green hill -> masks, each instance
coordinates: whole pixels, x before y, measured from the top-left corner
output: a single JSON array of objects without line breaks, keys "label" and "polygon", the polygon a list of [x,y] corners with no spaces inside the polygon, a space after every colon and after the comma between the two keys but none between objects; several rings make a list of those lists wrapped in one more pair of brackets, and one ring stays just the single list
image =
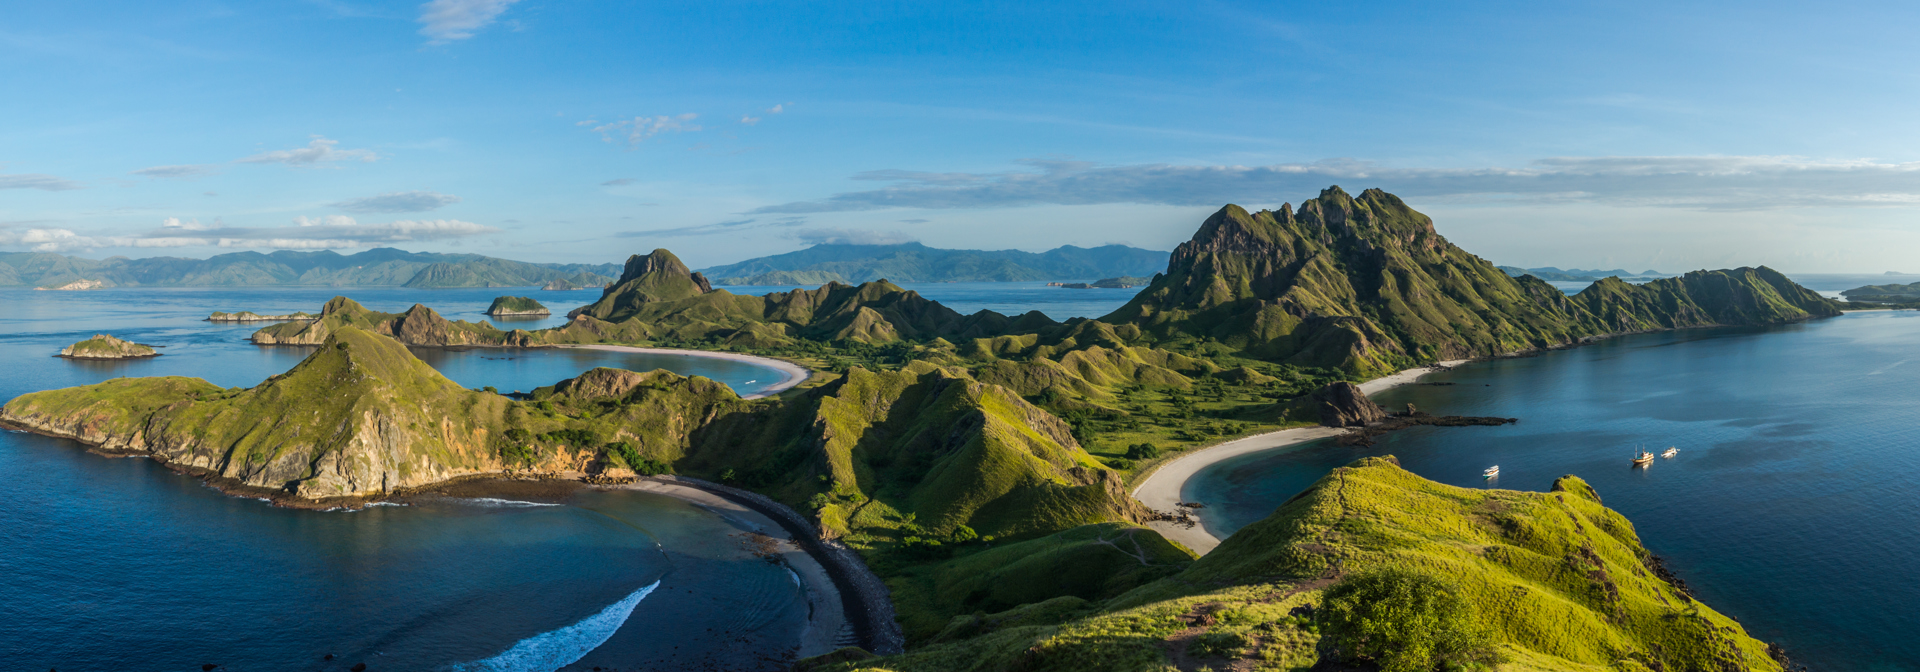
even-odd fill
[{"label": "green hill", "polygon": [[702,273],[724,285],[750,285],[821,284],[828,281],[860,283],[884,279],[896,282],[948,282],[1080,280],[1131,275],[1150,275],[1165,265],[1168,253],[1116,245],[1087,248],[1064,246],[1040,253],[1011,250],[984,251],[930,248],[918,243],[887,245],[819,244],[804,250],[702,269]]},{"label": "green hill", "polygon": [[1852,301],[1902,302],[1909,302],[1920,301],[1920,283],[1903,284],[1871,285],[1841,291],[1841,295]]},{"label": "green hill", "polygon": [[551,312],[542,304],[536,300],[528,297],[504,296],[496,298],[484,313],[495,316],[506,315],[547,315]]},{"label": "green hill", "polygon": [[[1668,582],[1625,518],[1603,506],[1597,494],[1578,477],[1562,477],[1546,493],[1458,488],[1431,482],[1405,471],[1390,457],[1366,459],[1336,470],[1264,519],[1230,536],[1220,547],[1173,576],[1078,611],[1033,605],[965,620],[970,638],[926,647],[901,656],[814,668],[931,672],[1015,669],[1032,671],[1214,669],[1304,670],[1346,658],[1328,648],[1340,633],[1324,607],[1328,589],[1348,579],[1394,571],[1422,576],[1466,599],[1465,627],[1482,634],[1504,670],[1605,670],[1666,671],[1779,670],[1766,645],[1746,634],[1740,624],[1700,603]],[[1411,618],[1408,603],[1375,604],[1376,618]]]}]

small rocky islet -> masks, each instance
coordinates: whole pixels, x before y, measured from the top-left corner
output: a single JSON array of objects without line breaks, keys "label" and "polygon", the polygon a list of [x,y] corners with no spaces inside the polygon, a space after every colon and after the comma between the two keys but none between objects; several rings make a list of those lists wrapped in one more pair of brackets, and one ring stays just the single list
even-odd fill
[{"label": "small rocky islet", "polygon": [[548,308],[536,300],[528,297],[508,296],[496,297],[485,313],[490,316],[497,317],[522,317],[547,316],[552,313]]},{"label": "small rocky islet", "polygon": [[101,360],[133,359],[158,356],[160,353],[150,346],[127,341],[105,334],[97,334],[91,338],[77,342],[61,350],[58,356],[63,358]]}]

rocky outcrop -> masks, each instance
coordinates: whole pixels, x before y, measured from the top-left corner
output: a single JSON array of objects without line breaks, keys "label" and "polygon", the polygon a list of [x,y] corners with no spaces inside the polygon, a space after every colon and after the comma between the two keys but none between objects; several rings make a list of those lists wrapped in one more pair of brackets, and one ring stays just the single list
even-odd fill
[{"label": "rocky outcrop", "polygon": [[1358,386],[1349,382],[1337,382],[1326,386],[1306,397],[1304,401],[1321,425],[1329,427],[1362,427],[1382,421],[1389,417],[1388,412],[1368,398]]},{"label": "rocky outcrop", "polygon": [[75,359],[100,359],[104,360],[152,357],[160,354],[153,347],[126,341],[104,334],[97,334],[91,338],[74,344],[62,349],[58,356]]},{"label": "rocky outcrop", "polygon": [[340,328],[353,327],[392,337],[407,345],[429,347],[441,347],[508,344],[512,336],[485,322],[450,321],[424,305],[417,304],[404,313],[397,314],[372,311],[345,297],[336,297],[324,305],[318,320],[284,323],[267,327],[255,332],[251,338],[258,345],[319,345]]}]

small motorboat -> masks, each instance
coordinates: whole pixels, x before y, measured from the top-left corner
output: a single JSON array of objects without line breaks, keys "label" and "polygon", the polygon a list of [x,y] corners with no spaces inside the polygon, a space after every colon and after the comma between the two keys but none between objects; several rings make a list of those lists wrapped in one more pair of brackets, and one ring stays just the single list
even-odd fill
[{"label": "small motorboat", "polygon": [[1675,447],[1670,447],[1661,454],[1661,457],[1666,458],[1673,458],[1678,454],[1679,450]]},{"label": "small motorboat", "polygon": [[1632,459],[1633,465],[1637,467],[1641,466],[1645,466],[1651,463],[1655,457],[1653,453],[1643,451],[1637,456]]},{"label": "small motorboat", "polygon": [[1500,474],[1500,469],[1498,465],[1495,465],[1483,470],[1483,477],[1488,478],[1495,478]]}]

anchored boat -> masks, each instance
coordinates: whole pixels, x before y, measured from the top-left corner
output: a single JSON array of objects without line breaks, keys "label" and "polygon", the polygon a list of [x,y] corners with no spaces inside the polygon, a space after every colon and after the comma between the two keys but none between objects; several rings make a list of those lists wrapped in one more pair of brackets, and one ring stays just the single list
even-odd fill
[{"label": "anchored boat", "polygon": [[1500,469],[1498,465],[1494,465],[1482,471],[1485,478],[1494,478],[1499,475]]},{"label": "anchored boat", "polygon": [[1678,454],[1679,450],[1675,447],[1669,447],[1660,455],[1665,458],[1673,458]]},{"label": "anchored boat", "polygon": [[1645,466],[1651,463],[1655,457],[1653,453],[1643,451],[1637,456],[1632,459],[1633,465],[1637,467]]}]

